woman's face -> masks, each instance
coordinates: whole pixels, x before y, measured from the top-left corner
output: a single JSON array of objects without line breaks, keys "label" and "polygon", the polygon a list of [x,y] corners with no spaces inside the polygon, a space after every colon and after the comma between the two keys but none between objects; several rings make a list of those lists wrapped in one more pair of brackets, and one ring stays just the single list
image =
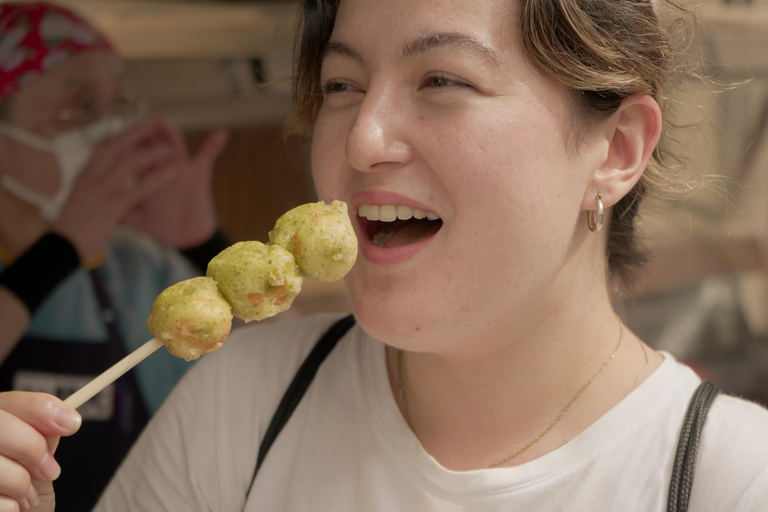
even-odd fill
[{"label": "woman's face", "polygon": [[[439,350],[483,333],[520,328],[565,301],[573,286],[574,249],[586,236],[586,222],[580,208],[593,173],[608,145],[588,132],[577,154],[566,143],[570,109],[567,91],[543,75],[526,57],[520,34],[518,3],[507,0],[341,0],[334,30],[323,60],[321,78],[325,91],[314,132],[312,156],[313,173],[320,198],[347,200],[360,242],[361,256],[347,280],[355,315],[369,333],[388,343],[412,350]],[[407,219],[394,222],[367,220],[391,214],[392,206]],[[420,210],[439,220],[409,218]]]},{"label": "woman's face", "polygon": [[[50,139],[61,133],[93,122],[124,97],[124,89],[122,81],[122,63],[116,55],[108,51],[96,50],[78,54],[49,71],[16,94],[13,100],[9,121],[27,131]],[[17,180],[47,195],[52,195],[59,189],[60,179],[57,162],[52,154],[32,148],[1,135],[6,155],[0,172],[12,172]]]}]

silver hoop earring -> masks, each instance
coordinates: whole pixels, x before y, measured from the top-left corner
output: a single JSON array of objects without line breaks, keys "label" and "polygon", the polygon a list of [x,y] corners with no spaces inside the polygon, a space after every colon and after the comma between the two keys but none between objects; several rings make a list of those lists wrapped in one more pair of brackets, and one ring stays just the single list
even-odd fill
[{"label": "silver hoop earring", "polygon": [[601,200],[601,194],[597,194],[596,200],[597,204],[597,220],[594,219],[595,210],[588,211],[588,226],[591,232],[598,232],[602,229],[603,225],[604,217],[604,209],[603,204]]}]

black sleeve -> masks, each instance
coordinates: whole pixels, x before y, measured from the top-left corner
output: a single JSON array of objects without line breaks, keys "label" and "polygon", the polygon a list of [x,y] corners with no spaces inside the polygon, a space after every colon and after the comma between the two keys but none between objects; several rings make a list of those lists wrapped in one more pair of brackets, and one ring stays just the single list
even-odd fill
[{"label": "black sleeve", "polygon": [[49,232],[44,235],[23,254],[0,273],[0,284],[12,292],[25,304],[32,315],[49,294],[68,276],[81,265],[79,256],[75,248],[68,240],[57,234]]},{"label": "black sleeve", "polygon": [[221,231],[216,230],[209,240],[198,246],[180,251],[183,255],[193,263],[197,268],[201,270],[203,274],[206,272],[209,261],[223,250],[228,247],[229,243],[227,239]]}]

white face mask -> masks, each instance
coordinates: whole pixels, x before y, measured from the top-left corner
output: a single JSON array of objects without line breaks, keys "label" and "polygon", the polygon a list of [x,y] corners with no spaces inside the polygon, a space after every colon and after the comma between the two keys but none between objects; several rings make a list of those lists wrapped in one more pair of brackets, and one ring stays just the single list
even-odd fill
[{"label": "white face mask", "polygon": [[121,117],[107,117],[82,127],[66,131],[51,139],[47,139],[0,120],[0,132],[28,146],[54,154],[58,163],[61,176],[61,185],[58,191],[50,198],[28,187],[6,173],[0,182],[3,187],[20,199],[39,208],[41,217],[49,221],[56,221],[72,190],[75,180],[89,161],[96,146],[106,139],[120,134],[126,130],[126,123]]}]

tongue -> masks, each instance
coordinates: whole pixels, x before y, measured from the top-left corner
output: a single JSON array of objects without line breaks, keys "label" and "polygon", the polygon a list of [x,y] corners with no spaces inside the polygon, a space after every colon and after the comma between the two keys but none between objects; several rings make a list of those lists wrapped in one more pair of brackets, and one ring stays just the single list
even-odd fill
[{"label": "tongue", "polygon": [[373,242],[381,247],[388,248],[392,248],[412,244],[428,238],[438,231],[442,227],[442,222],[438,221],[430,221],[426,220],[414,220],[401,226],[391,225],[386,225],[377,233],[372,238]]}]

